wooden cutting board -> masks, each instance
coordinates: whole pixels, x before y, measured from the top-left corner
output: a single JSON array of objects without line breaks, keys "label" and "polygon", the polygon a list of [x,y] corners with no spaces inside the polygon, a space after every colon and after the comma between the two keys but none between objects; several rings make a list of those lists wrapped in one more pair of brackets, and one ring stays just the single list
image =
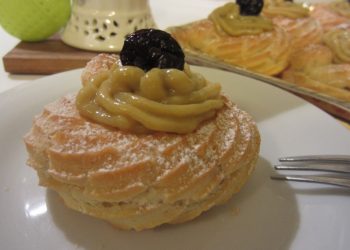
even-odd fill
[{"label": "wooden cutting board", "polygon": [[21,42],[3,57],[3,62],[6,73],[7,72],[15,74],[51,74],[84,67],[89,60],[97,54],[96,52],[91,52],[78,49],[69,46],[65,44],[56,36],[41,42]]}]

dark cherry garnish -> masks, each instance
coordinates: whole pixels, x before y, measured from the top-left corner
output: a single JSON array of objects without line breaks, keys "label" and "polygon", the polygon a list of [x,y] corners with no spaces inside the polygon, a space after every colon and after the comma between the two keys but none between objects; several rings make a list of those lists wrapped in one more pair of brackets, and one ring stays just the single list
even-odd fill
[{"label": "dark cherry garnish", "polygon": [[155,29],[141,29],[127,36],[122,49],[120,53],[120,57],[122,65],[128,65],[140,67],[145,71],[147,71],[155,67],[164,69],[169,68],[175,68],[180,70],[184,70],[184,58],[185,56],[180,46],[174,38],[169,33]]},{"label": "dark cherry garnish", "polygon": [[255,16],[259,15],[264,5],[264,4],[263,0],[237,0],[236,2],[240,7],[240,13],[241,15],[250,16]]}]

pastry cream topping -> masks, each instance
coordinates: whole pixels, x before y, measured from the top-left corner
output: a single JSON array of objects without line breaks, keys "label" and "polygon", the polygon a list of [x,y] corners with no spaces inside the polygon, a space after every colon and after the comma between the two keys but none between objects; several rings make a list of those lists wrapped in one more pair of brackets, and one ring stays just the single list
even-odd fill
[{"label": "pastry cream topping", "polygon": [[350,63],[350,31],[345,29],[335,29],[325,34],[323,38],[325,44],[331,49],[335,56],[334,60],[335,60],[336,63]]},{"label": "pastry cream topping", "polygon": [[155,68],[145,73],[142,69],[134,66],[124,66],[116,65],[109,72],[108,77],[98,77],[82,88],[77,95],[76,104],[81,115],[103,124],[138,133],[142,133],[150,130],[159,131],[181,133],[188,133],[194,131],[202,121],[212,118],[223,105],[223,101],[220,96],[221,86],[207,81],[201,76],[191,72],[187,64],[184,71],[173,69],[163,69]]},{"label": "pastry cream topping", "polygon": [[350,4],[346,1],[337,1],[332,3],[331,2],[330,6],[332,10],[345,17],[346,17],[350,18]]},{"label": "pastry cream topping", "polygon": [[223,6],[216,9],[210,14],[209,19],[214,23],[217,30],[222,31],[227,34],[233,36],[248,35],[252,35],[259,34],[263,32],[273,30],[273,25],[271,21],[263,17],[259,16],[244,16],[240,15],[239,10],[239,6],[233,3],[228,3]]},{"label": "pastry cream topping", "polygon": [[294,19],[308,17],[310,12],[308,8],[303,6],[303,5],[291,2],[278,2],[276,3],[272,3],[266,6],[263,10],[264,15],[270,17],[275,17],[279,16]]}]

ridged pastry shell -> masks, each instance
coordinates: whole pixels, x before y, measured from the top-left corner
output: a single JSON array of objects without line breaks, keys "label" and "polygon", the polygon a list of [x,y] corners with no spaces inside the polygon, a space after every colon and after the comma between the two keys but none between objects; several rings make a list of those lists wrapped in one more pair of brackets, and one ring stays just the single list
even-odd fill
[{"label": "ridged pastry shell", "polygon": [[350,23],[350,18],[340,14],[335,11],[331,8],[331,3],[320,3],[314,5],[311,14],[312,17],[319,21],[324,31],[326,32],[335,27],[336,26],[346,23]]},{"label": "ridged pastry shell", "polygon": [[350,64],[350,23],[346,24],[340,25],[332,29],[326,33],[325,33],[323,37],[323,41],[326,46],[332,50],[334,56],[333,59],[334,63],[341,64]]},{"label": "ridged pastry shell", "polygon": [[225,34],[218,33],[212,22],[208,18],[185,25],[167,29],[180,44],[186,53],[191,53],[202,54],[222,61],[226,63],[244,68],[267,75],[275,75],[279,73],[287,67],[289,55],[291,50],[290,45],[290,39],[286,32],[276,26],[274,30],[256,35],[230,36]]},{"label": "ridged pastry shell", "polygon": [[[242,187],[252,173],[259,154],[260,137],[255,123],[250,116],[224,97],[225,104],[214,119],[204,122],[195,132],[183,135],[168,133],[135,134],[104,126],[86,119],[80,115],[75,105],[75,93],[61,98],[45,107],[42,113],[35,117],[32,128],[24,139],[29,156],[28,164],[37,171],[41,185],[57,191],[68,207],[89,215],[106,220],[119,228],[141,230],[154,227],[166,223],[179,223],[191,220],[215,205],[225,202]],[[82,76],[83,84],[104,76],[117,60],[115,56],[101,54],[88,63]]]},{"label": "ridged pastry shell", "polygon": [[35,117],[32,129],[24,138],[29,155],[28,164],[37,171],[41,185],[52,189],[58,192],[67,206],[79,211],[108,221],[119,228],[140,230],[154,227],[164,223],[179,223],[193,219],[213,206],[225,202],[241,188],[253,171],[258,156],[260,140],[256,125],[249,115],[227,100],[225,106],[217,115],[216,119],[205,123],[193,133],[182,135],[163,133],[140,135],[128,133],[94,123],[80,116],[75,106],[75,95],[71,94],[64,97],[46,106],[43,112]]},{"label": "ridged pastry shell", "polygon": [[316,19],[312,18],[300,18],[294,19],[282,17],[274,17],[272,19],[273,23],[286,31],[290,35],[291,39],[291,45],[295,51],[306,46],[312,43],[316,43],[321,42],[322,38],[323,31],[321,25]]},{"label": "ridged pastry shell", "polygon": [[312,44],[300,50],[292,55],[291,60],[291,67],[282,74],[282,78],[285,80],[306,88],[311,89],[321,94],[333,97],[341,101],[350,102],[350,64],[334,64],[332,61],[334,56],[332,52],[327,46],[319,44]]}]

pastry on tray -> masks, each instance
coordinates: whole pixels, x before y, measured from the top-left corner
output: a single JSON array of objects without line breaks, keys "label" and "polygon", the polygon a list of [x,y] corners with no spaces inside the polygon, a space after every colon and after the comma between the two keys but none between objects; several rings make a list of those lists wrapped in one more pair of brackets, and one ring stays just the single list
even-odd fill
[{"label": "pastry on tray", "polygon": [[338,27],[331,30],[324,35],[322,44],[312,44],[294,53],[291,57],[291,65],[289,69],[284,72],[282,78],[288,81],[313,90],[324,95],[330,96],[342,101],[350,102],[350,30],[348,26]]},{"label": "pastry on tray", "polygon": [[266,1],[262,12],[262,15],[272,20],[274,24],[280,27],[286,31],[291,37],[291,46],[296,50],[304,47],[312,43],[317,43],[321,41],[323,31],[321,25],[317,20],[310,16],[310,6],[304,4],[300,4],[288,1],[280,0],[269,0],[271,1]]},{"label": "pastry on tray", "polygon": [[311,13],[311,16],[319,21],[325,31],[328,31],[338,25],[350,22],[350,4],[348,1],[344,0],[335,0],[337,1],[333,1],[326,3],[319,3],[312,6],[313,9]]},{"label": "pastry on tray", "polygon": [[350,35],[350,23],[346,24],[340,25],[332,29],[326,33],[323,37],[323,43],[329,48],[330,48],[333,53],[334,57],[333,58],[333,62],[339,64],[350,64],[350,39],[349,41]]},{"label": "pastry on tray", "polygon": [[290,39],[287,33],[279,27],[273,24],[271,20],[259,15],[263,5],[263,0],[251,1],[247,1],[241,0],[236,3],[228,3],[216,9],[210,14],[208,18],[184,25],[176,27],[171,27],[167,30],[176,38],[186,53],[207,57],[229,64],[267,75],[275,75],[279,73],[287,67],[291,47]]},{"label": "pastry on tray", "polygon": [[226,97],[221,94],[219,84],[210,82],[200,75],[192,71],[184,62],[184,55],[178,44],[165,31],[151,30],[139,30],[127,37],[119,61],[115,56],[99,55],[88,64],[83,74],[83,87],[79,92],[67,95],[45,106],[43,112],[34,118],[33,126],[24,139],[29,155],[28,164],[37,171],[41,185],[57,191],[68,207],[89,215],[106,220],[119,228],[141,230],[155,227],[165,223],[180,223],[191,220],[212,207],[225,202],[245,184],[254,169],[258,157],[260,141],[258,129],[250,115],[240,109]]}]

